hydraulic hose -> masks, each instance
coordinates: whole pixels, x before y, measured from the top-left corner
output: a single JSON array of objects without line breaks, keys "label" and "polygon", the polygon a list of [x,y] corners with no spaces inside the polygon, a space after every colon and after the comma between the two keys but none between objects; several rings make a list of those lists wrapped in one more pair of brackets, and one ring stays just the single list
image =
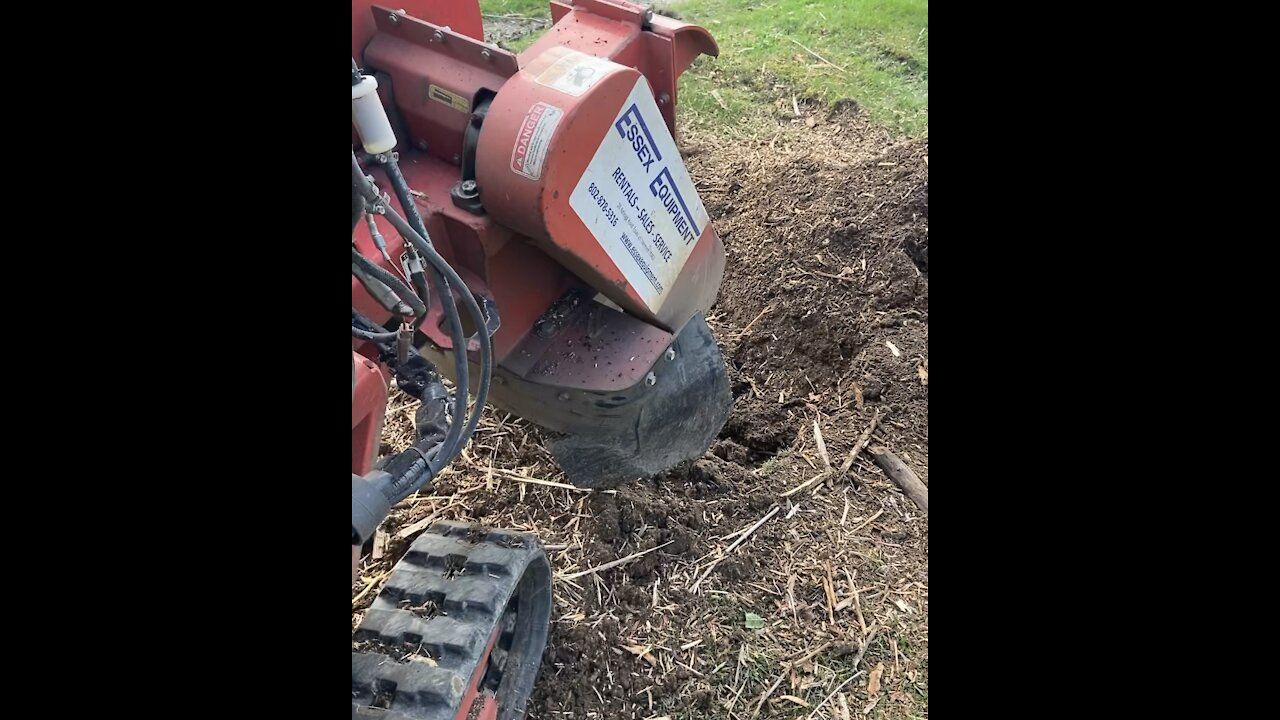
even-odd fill
[{"label": "hydraulic hose", "polygon": [[[463,434],[463,418],[467,418],[467,394],[469,390],[469,366],[466,350],[467,343],[450,286],[443,274],[433,263],[429,263],[436,286],[440,291],[442,306],[452,340],[456,381],[462,392],[455,392],[453,415],[455,420],[450,427],[450,431],[435,454],[448,459],[445,464],[458,454],[465,440]],[[434,253],[434,247],[429,240],[423,223],[393,156],[388,153],[388,174],[400,200],[407,213],[412,212],[417,219],[417,227],[410,227]],[[378,193],[369,183],[353,153],[353,183],[370,185],[366,192]],[[411,242],[410,247],[417,252],[418,246]],[[402,236],[409,237],[407,233],[402,232]],[[385,210],[392,211],[388,205]]]},{"label": "hydraulic hose", "polygon": [[[392,187],[410,225],[430,244],[431,240],[406,181],[399,167],[394,153],[387,153],[383,163]],[[440,291],[442,300],[446,305],[446,317],[450,323],[450,333],[456,332],[452,322],[457,316],[456,307],[447,284],[439,273],[432,271],[432,277]],[[429,303],[429,292],[425,278],[421,272],[411,272],[410,279],[413,285],[425,303]],[[411,246],[410,250],[416,259],[416,249]],[[456,330],[461,331],[460,324]]]},{"label": "hydraulic hose", "polygon": [[[457,385],[465,390],[456,394],[453,415],[457,419],[458,433],[448,435],[440,450],[446,457],[455,458],[469,435],[463,435],[461,419],[467,416],[466,396],[469,389],[469,365],[466,349],[468,342],[463,329],[450,284],[438,270],[432,267],[432,279],[440,294],[443,312],[453,344],[453,352]],[[403,175],[393,154],[387,152],[382,163],[395,193],[405,213],[405,219],[427,245],[434,248]],[[417,245],[411,242],[410,247],[414,252],[418,251]]]},{"label": "hydraulic hose", "polygon": [[[478,329],[477,336],[480,347],[480,360],[481,370],[476,395],[476,409],[462,434],[462,438],[469,438],[478,425],[481,413],[489,392],[492,370],[492,355],[491,340],[488,333],[488,322],[469,289],[449,267],[450,272],[453,276],[450,280],[460,288],[459,295],[463,301],[474,324]],[[447,267],[443,259],[415,233],[407,233],[401,230],[401,234],[415,244],[422,256],[434,265],[437,261]],[[441,469],[454,459],[460,452],[462,443],[456,447],[449,449],[445,461],[439,465]],[[460,331],[454,342],[455,347],[460,346],[465,350],[467,339]],[[393,224],[404,221],[397,216],[392,218]]]},{"label": "hydraulic hose", "polygon": [[[428,456],[425,450],[416,447],[397,455],[386,467],[389,483],[385,490],[388,498],[394,503],[414,492],[437,474],[459,454],[462,446],[460,439],[470,437],[477,426],[488,394],[492,369],[492,346],[487,330],[488,323],[475,298],[458,275],[423,236],[392,208],[386,207],[385,214],[399,233],[412,243],[421,255],[450,285],[459,289],[458,294],[479,332],[481,374],[475,398],[475,408],[463,428],[460,422],[462,416],[456,415],[447,436],[433,455]],[[360,167],[353,151],[351,157],[353,183],[370,203],[379,203],[381,196]],[[459,333],[452,338],[455,348],[461,346],[464,359],[467,339]],[[460,384],[458,390],[464,397],[468,390],[468,385]]]},{"label": "hydraulic hose", "polygon": [[412,309],[415,317],[421,317],[426,314],[426,307],[416,293],[407,286],[396,277],[367,258],[353,246],[351,250],[352,260],[360,269],[392,289],[401,300]]},{"label": "hydraulic hose", "polygon": [[386,171],[393,189],[405,213],[405,218],[416,231],[429,243],[431,243],[425,229],[425,225],[418,210],[411,193],[395,158],[392,153],[387,153],[386,158],[382,163]]},{"label": "hydraulic hose", "polygon": [[370,342],[388,342],[395,341],[399,334],[395,332],[388,332],[378,333],[368,331],[352,326],[351,331],[353,337]]}]

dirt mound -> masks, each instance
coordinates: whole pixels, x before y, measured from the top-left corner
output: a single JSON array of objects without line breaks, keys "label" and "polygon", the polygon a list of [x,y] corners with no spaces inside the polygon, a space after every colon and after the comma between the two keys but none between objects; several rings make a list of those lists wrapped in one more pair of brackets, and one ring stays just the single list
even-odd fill
[{"label": "dirt mound", "polygon": [[[530,718],[802,718],[839,687],[830,704],[867,718],[927,717],[928,520],[861,454],[842,472],[850,451],[874,422],[870,444],[888,446],[928,482],[928,141],[895,144],[855,117],[835,114],[813,128],[784,129],[760,141],[690,136],[688,165],[730,256],[721,298],[708,316],[729,367],[736,405],[719,439],[704,457],[656,478],[607,492],[577,492],[521,482],[521,478],[559,479],[534,430],[508,416],[488,417],[458,466],[446,472],[429,497],[412,500],[387,523],[389,533],[428,517],[469,520],[539,533],[558,575],[572,574],[644,551],[651,551],[622,566],[556,582],[553,626]],[[381,573],[404,551],[401,541],[362,571],[369,582],[353,589],[353,616],[371,599]],[[387,419],[393,447],[408,441],[413,407],[400,395]]]},{"label": "dirt mound", "polygon": [[700,190],[730,255],[725,282],[714,313],[716,331],[723,331],[727,361],[735,370],[741,404],[730,429],[745,425],[749,447],[778,424],[769,420],[789,407],[812,406],[820,413],[846,417],[851,406],[862,415],[873,404],[927,456],[928,206],[927,140],[874,147],[877,136],[854,117],[839,117],[789,141],[790,147],[721,146],[690,159],[692,176],[709,178]]}]

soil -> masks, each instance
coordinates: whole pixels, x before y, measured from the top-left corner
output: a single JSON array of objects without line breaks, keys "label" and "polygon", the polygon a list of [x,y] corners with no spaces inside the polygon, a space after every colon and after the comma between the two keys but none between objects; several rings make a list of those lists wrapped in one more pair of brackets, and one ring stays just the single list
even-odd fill
[{"label": "soil", "polygon": [[[555,583],[554,623],[529,718],[805,718],[830,695],[818,717],[928,718],[928,518],[861,453],[840,470],[872,422],[870,445],[888,447],[928,482],[928,140],[894,142],[852,112],[835,110],[761,138],[685,136],[686,163],[728,252],[727,271],[718,301],[707,316],[731,373],[735,403],[730,419],[707,455],[651,480],[625,485],[613,493],[583,493],[518,482],[514,476],[559,480],[535,429],[507,416],[489,418],[468,448],[469,461],[445,473],[430,497],[408,502],[387,524],[390,533],[430,514],[538,533],[558,574],[579,572],[644,550],[664,546],[622,566]],[[409,438],[413,408],[399,395],[388,419],[389,445],[396,448]],[[363,576],[376,579],[407,547],[398,540],[383,559],[363,566]],[[818,482],[784,498],[782,494],[824,473]],[[353,606],[353,625],[372,594]],[[729,546],[767,517],[732,553]]]}]

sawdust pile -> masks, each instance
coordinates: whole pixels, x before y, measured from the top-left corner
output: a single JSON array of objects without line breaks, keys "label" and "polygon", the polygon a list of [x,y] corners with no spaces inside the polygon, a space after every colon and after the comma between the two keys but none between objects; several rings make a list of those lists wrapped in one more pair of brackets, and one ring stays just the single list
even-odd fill
[{"label": "sawdust pile", "polygon": [[[928,716],[928,524],[926,516],[870,462],[859,440],[894,451],[928,483],[928,141],[894,143],[858,118],[835,113],[808,127],[787,127],[766,138],[684,137],[687,163],[730,254],[725,285],[709,318],[730,369],[736,404],[728,424],[707,456],[653,480],[595,493],[529,483],[525,480],[563,481],[532,428],[500,413],[490,414],[466,451],[466,459],[445,473],[429,495],[408,500],[387,525],[389,544],[365,565],[353,593],[353,626],[418,526],[435,519],[456,519],[535,532],[548,547],[554,570],[564,576],[649,550],[619,567],[556,582],[553,628],[530,718],[809,718],[854,718],[919,718]],[[411,440],[413,403],[397,395],[388,419],[389,451]]]}]

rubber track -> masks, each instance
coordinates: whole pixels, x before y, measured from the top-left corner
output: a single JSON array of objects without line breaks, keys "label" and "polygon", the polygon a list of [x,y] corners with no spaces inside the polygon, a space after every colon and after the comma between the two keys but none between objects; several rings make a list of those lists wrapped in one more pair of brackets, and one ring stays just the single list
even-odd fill
[{"label": "rubber track", "polygon": [[[454,720],[472,676],[507,603],[528,565],[545,555],[533,536],[504,530],[473,530],[473,525],[439,521],[418,537],[396,567],[353,635],[353,643],[372,642],[404,649],[393,658],[382,652],[352,652],[352,718],[392,720]],[[426,618],[405,608],[430,607],[435,616]],[[414,654],[430,656],[436,665],[417,659],[399,660]]]}]

